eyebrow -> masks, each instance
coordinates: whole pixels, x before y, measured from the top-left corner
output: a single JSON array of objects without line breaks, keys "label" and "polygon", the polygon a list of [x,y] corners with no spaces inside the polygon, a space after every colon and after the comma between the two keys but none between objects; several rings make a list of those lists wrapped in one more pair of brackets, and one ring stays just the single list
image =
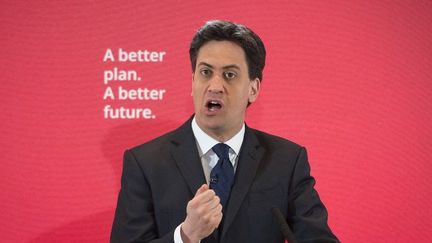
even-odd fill
[{"label": "eyebrow", "polygon": [[[232,64],[231,65],[227,65],[222,67],[222,69],[228,69],[232,68],[240,70],[240,67],[238,65]],[[200,62],[198,65],[198,66],[202,65],[206,66],[210,68],[214,68],[215,67],[209,64],[204,62]]]}]

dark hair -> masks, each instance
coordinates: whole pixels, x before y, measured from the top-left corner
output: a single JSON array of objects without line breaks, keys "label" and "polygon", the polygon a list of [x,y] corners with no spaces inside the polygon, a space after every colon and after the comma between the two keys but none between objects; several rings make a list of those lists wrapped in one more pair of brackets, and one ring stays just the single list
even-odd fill
[{"label": "dark hair", "polygon": [[227,21],[217,20],[208,21],[207,23],[198,30],[192,40],[189,51],[192,68],[192,71],[195,72],[197,58],[199,50],[204,44],[212,40],[221,41],[225,40],[227,41],[231,41],[239,45],[245,52],[248,69],[249,77],[251,80],[257,78],[262,81],[262,74],[265,64],[266,51],[262,40],[251,30],[245,26]]}]

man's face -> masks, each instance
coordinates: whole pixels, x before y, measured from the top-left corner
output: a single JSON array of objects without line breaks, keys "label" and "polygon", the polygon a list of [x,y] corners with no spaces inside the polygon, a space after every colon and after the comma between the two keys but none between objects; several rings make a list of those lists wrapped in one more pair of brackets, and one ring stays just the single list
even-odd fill
[{"label": "man's face", "polygon": [[226,141],[234,135],[240,130],[243,123],[248,102],[253,103],[256,99],[259,93],[260,83],[260,79],[250,80],[249,77],[245,54],[243,49],[233,42],[227,41],[209,41],[200,48],[198,53],[195,72],[193,73],[192,92],[194,102],[195,116],[198,124],[206,133],[220,141]]}]

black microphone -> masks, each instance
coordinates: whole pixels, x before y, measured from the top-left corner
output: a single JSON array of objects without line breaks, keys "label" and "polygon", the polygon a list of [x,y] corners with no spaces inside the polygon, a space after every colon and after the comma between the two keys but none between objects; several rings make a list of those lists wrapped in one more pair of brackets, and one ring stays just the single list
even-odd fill
[{"label": "black microphone", "polygon": [[285,239],[290,243],[297,243],[297,242],[294,235],[286,221],[282,213],[279,208],[275,207],[274,206],[271,210],[274,216],[278,222],[280,226],[280,229]]},{"label": "black microphone", "polygon": [[215,183],[219,182],[218,181],[218,177],[216,176],[212,177],[210,177],[210,184]]}]

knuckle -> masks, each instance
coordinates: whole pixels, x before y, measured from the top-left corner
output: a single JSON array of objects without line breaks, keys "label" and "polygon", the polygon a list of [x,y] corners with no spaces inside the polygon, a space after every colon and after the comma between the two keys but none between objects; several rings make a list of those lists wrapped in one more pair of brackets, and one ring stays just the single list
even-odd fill
[{"label": "knuckle", "polygon": [[195,202],[193,199],[189,201],[187,205],[187,207],[191,208],[195,208],[197,203],[196,204],[196,200]]},{"label": "knuckle", "polygon": [[205,209],[200,207],[201,208],[197,208],[196,211],[196,213],[199,215],[203,215],[205,213]]},{"label": "knuckle", "polygon": [[202,219],[203,223],[208,224],[211,222],[211,218],[207,215],[205,216],[203,216]]},{"label": "knuckle", "polygon": [[221,212],[222,212],[223,207],[222,206],[220,203],[217,207],[217,210]]}]

